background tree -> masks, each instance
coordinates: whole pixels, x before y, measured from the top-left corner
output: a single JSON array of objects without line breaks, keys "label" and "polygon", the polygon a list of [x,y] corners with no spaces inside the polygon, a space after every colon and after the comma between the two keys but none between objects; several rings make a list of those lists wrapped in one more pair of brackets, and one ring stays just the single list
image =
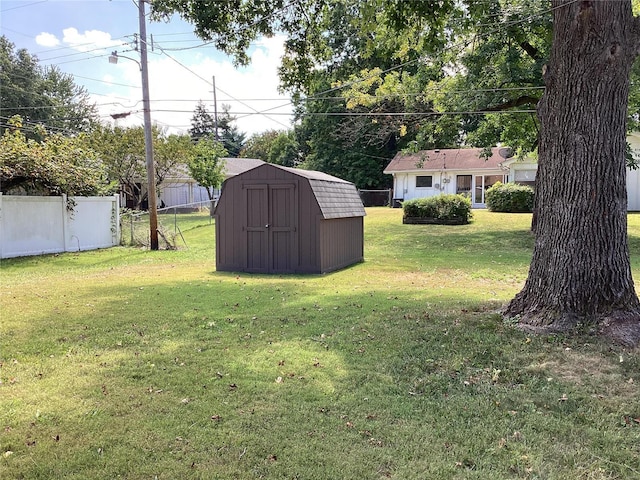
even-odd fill
[{"label": "background tree", "polygon": [[230,105],[224,104],[222,106],[222,111],[219,115],[218,119],[219,139],[228,153],[228,156],[234,158],[239,156],[246,139],[246,134],[240,131],[234,123],[236,119],[236,117],[230,114]]},{"label": "background tree", "polygon": [[268,130],[263,132],[254,134],[246,141],[239,156],[243,158],[251,158],[260,159],[265,161],[269,158],[271,147],[277,137],[278,138],[281,132],[277,130]]},{"label": "background tree", "polygon": [[281,165],[289,167],[295,167],[300,163],[299,154],[299,147],[294,130],[285,131],[269,130],[262,133],[252,135],[245,144],[239,156],[246,158],[254,158],[261,159],[267,162]]},{"label": "background tree", "polygon": [[91,127],[98,123],[97,109],[84,88],[75,84],[72,76],[62,72],[56,67],[40,68],[36,56],[30,54],[24,49],[15,50],[15,46],[4,35],[0,39],[0,102],[0,133],[7,128],[7,120],[14,115],[22,116],[24,134],[31,138],[37,138],[35,126],[39,124],[44,126],[47,131],[66,134],[72,134],[89,131]]},{"label": "background tree", "polygon": [[52,195],[85,196],[109,194],[115,187],[107,181],[107,175],[95,152],[87,148],[83,137],[66,137],[59,134],[48,134],[42,129],[38,134],[43,139],[39,142],[27,138],[22,131],[22,125],[20,116],[15,116],[7,122],[8,127],[0,139],[0,191],[32,195]]},{"label": "background tree", "polygon": [[[142,126],[125,128],[102,125],[93,130],[87,138],[88,145],[99,154],[100,158],[106,169],[109,179],[119,185],[120,191],[126,195],[130,208],[141,209],[146,208],[147,192],[146,188],[147,180],[145,157],[144,130]],[[156,176],[156,186],[158,190],[162,181],[181,164],[186,164],[190,158],[192,147],[190,136],[167,135],[154,125],[152,132],[154,147],[154,157]]]},{"label": "background tree", "polygon": [[[280,31],[288,35],[281,71],[284,86],[297,93],[329,93],[333,90],[313,88],[320,67],[324,82],[344,79],[347,65],[380,51],[388,43],[395,52],[393,71],[431,64],[440,70],[443,92],[450,84],[456,94],[460,84],[466,87],[465,105],[476,97],[474,112],[457,111],[463,139],[477,132],[477,141],[486,142],[519,131],[476,113],[532,108],[540,98],[537,109],[540,133],[521,142],[522,149],[530,149],[537,143],[539,154],[536,241],[529,277],[523,291],[507,306],[506,315],[518,318],[522,327],[543,331],[569,331],[585,323],[625,344],[640,343],[640,305],[631,276],[626,229],[625,140],[631,69],[640,45],[640,21],[633,17],[631,0],[601,1],[552,0],[545,5],[529,0],[427,0],[419,2],[400,2],[396,0],[302,0],[286,4],[279,0],[254,0],[240,3],[222,2],[207,4],[191,0],[156,0],[153,9],[159,15],[177,12],[195,24],[197,33],[207,39],[213,38],[219,48],[236,55],[239,63],[247,61],[246,50],[252,38]],[[336,28],[331,17],[340,9],[346,13],[343,20],[344,29]],[[436,110],[438,98],[425,96],[425,103],[433,102],[435,116],[450,113]],[[555,27],[551,43],[548,39],[550,13]],[[344,43],[343,52],[332,48],[335,39]],[[541,98],[533,92],[544,84],[546,94]],[[396,40],[385,34],[394,31]],[[371,49],[359,49],[360,42]],[[488,88],[474,88],[485,82]],[[343,67],[340,76],[332,75]]]},{"label": "background tree", "polygon": [[202,138],[208,136],[212,136],[215,140],[216,136],[216,125],[215,118],[207,111],[206,107],[202,101],[199,101],[194,112],[191,122],[192,126],[189,130],[189,133],[193,141],[196,142]]},{"label": "background tree", "polygon": [[101,125],[93,130],[92,134],[88,138],[88,145],[98,153],[107,171],[109,179],[117,183],[120,193],[126,195],[128,206],[139,210],[142,209],[142,202],[146,197],[146,193],[143,189],[146,177],[144,138],[144,131],[142,127],[128,128],[105,125]]},{"label": "background tree", "polygon": [[158,130],[158,134],[154,136],[154,159],[156,166],[155,170],[158,195],[160,195],[163,181],[172,175],[180,175],[184,168],[189,162],[193,153],[194,146],[190,135],[178,135],[174,134],[168,135],[164,132]]},{"label": "background tree", "polygon": [[192,139],[197,141],[205,137],[210,137],[221,142],[231,157],[238,157],[244,145],[247,136],[234,125],[236,118],[230,114],[230,105],[222,104],[222,111],[218,114],[217,131],[216,136],[216,122],[214,117],[207,110],[203,102],[201,100],[197,105],[192,118],[192,126],[189,131]]},{"label": "background tree", "polygon": [[[191,158],[187,164],[190,173],[193,179],[197,181],[199,185],[205,188],[211,201],[214,201],[214,189],[219,187],[225,178],[223,158],[229,154],[221,143],[216,141],[210,137],[204,137],[199,140],[193,149]],[[212,207],[211,212],[214,212]]]}]

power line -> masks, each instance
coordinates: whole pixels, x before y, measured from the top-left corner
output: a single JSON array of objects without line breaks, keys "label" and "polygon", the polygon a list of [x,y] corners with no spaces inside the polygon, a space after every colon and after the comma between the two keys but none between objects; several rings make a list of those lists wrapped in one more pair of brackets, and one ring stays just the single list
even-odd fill
[{"label": "power line", "polygon": [[47,0],[41,0],[43,1],[39,1],[21,5],[9,8],[0,10],[0,13],[4,13],[10,11],[22,8],[24,8],[44,3],[47,3]]},{"label": "power line", "polygon": [[[213,88],[213,84],[180,62],[172,56],[165,52],[159,45],[158,47],[166,56],[198,78],[205,82]],[[263,115],[268,119],[286,128],[289,128],[289,126],[284,124],[281,122],[276,120],[269,117],[269,115]],[[263,114],[249,105],[244,102],[239,101],[240,104],[252,110],[257,114]],[[233,99],[236,100],[232,95],[217,87],[217,90],[228,96]]]}]

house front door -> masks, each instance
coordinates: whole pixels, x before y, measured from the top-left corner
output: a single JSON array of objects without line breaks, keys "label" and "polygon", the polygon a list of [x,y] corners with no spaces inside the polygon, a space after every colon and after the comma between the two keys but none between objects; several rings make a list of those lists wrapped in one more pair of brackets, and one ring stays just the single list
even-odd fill
[{"label": "house front door", "polygon": [[492,186],[496,183],[504,181],[504,175],[476,175],[475,179],[472,200],[473,207],[478,208],[485,208],[485,192]]},{"label": "house front door", "polygon": [[297,250],[295,242],[296,225],[295,218],[296,207],[295,194],[295,184],[261,184],[245,185],[246,199],[246,261],[247,271],[258,273],[282,273],[294,271],[294,261]]}]

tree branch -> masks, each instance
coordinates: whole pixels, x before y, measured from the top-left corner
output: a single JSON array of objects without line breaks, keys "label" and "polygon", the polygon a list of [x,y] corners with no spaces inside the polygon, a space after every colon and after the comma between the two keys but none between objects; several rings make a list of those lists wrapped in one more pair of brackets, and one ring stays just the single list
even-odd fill
[{"label": "tree branch", "polygon": [[543,59],[540,55],[539,50],[532,45],[527,41],[523,41],[519,43],[519,45],[531,58],[537,61]]},{"label": "tree branch", "polygon": [[505,102],[501,104],[485,108],[486,111],[503,111],[508,109],[525,105],[535,105],[539,102],[539,98],[534,97],[525,95]]}]

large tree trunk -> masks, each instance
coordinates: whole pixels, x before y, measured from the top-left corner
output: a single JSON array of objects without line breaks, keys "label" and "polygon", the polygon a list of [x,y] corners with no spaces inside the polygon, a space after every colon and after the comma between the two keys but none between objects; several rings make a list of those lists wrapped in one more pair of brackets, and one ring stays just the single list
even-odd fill
[{"label": "large tree trunk", "polygon": [[506,306],[505,315],[518,318],[522,328],[542,332],[563,332],[583,325],[592,326],[622,344],[633,346],[640,342],[640,305],[631,274],[627,235],[627,198],[625,176],[626,118],[631,66],[637,54],[640,29],[631,12],[631,1],[596,1],[554,0],[554,32],[551,56],[545,75],[546,91],[538,106],[538,113],[541,123],[535,231],[536,239],[529,275],[523,290]]}]

